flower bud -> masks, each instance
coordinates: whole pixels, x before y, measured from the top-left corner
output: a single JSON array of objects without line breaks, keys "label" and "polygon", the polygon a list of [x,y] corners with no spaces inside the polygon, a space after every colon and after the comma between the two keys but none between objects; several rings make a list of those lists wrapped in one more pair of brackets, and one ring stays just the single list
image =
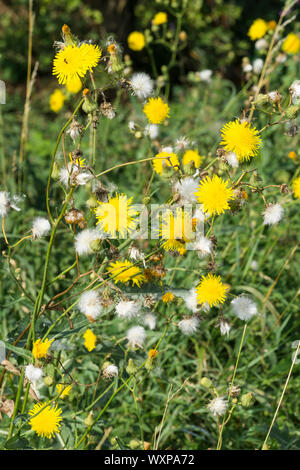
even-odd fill
[{"label": "flower bud", "polygon": [[49,376],[46,376],[44,379],[44,381],[45,385],[50,386],[53,384],[53,378]]},{"label": "flower bud", "polygon": [[84,423],[87,427],[92,426],[94,422],[93,417],[93,412],[91,411],[88,415],[84,421]]},{"label": "flower bud", "polygon": [[126,367],[126,372],[130,375],[132,375],[136,373],[138,369],[137,368],[133,360],[133,359],[130,358],[128,362],[127,369]]},{"label": "flower bud", "polygon": [[249,392],[241,396],[241,404],[244,408],[248,408],[252,406],[253,405],[255,401],[255,397],[254,397],[253,393]]},{"label": "flower bud", "polygon": [[287,119],[295,119],[298,115],[300,110],[300,106],[294,105],[290,105],[285,112],[285,115]]},{"label": "flower bud", "polygon": [[208,389],[212,387],[212,382],[209,378],[205,377],[203,377],[200,382],[200,386],[201,385],[206,388]]}]

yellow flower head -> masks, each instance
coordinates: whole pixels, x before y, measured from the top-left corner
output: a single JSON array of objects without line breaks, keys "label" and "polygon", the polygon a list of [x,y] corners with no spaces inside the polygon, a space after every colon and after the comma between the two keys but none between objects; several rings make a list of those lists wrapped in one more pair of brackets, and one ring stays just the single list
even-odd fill
[{"label": "yellow flower head", "polygon": [[203,209],[205,213],[212,215],[224,213],[225,210],[230,209],[228,202],[232,199],[234,199],[234,193],[233,189],[229,186],[229,182],[222,180],[218,175],[213,175],[212,179],[208,176],[204,179],[200,181],[200,185],[195,194],[199,202],[203,204]]},{"label": "yellow flower head", "polygon": [[163,169],[167,167],[171,167],[176,171],[178,171],[179,166],[179,162],[178,158],[176,154],[172,152],[161,152],[157,154],[153,160],[153,165],[155,172],[161,175],[163,173]]},{"label": "yellow flower head", "polygon": [[114,278],[115,283],[119,282],[124,283],[131,282],[139,287],[145,280],[144,276],[141,270],[138,266],[134,266],[129,260],[125,260],[123,261],[117,261],[110,263],[108,271],[110,276]]},{"label": "yellow flower head", "polygon": [[138,51],[142,50],[145,46],[145,37],[142,32],[133,31],[135,32],[130,33],[127,40],[129,48],[134,51]]},{"label": "yellow flower head", "polygon": [[49,102],[50,104],[50,109],[56,113],[60,111],[60,110],[63,106],[65,100],[65,96],[64,95],[60,89],[56,89],[50,96]]},{"label": "yellow flower head", "polygon": [[288,157],[293,160],[296,160],[297,156],[296,152],[295,151],[291,151],[288,153]]},{"label": "yellow flower head", "polygon": [[80,47],[72,45],[67,46],[60,50],[56,55],[53,62],[53,75],[57,76],[59,83],[63,84],[67,84],[68,82],[80,77],[84,77],[87,71],[95,67],[99,62],[101,55],[101,51],[98,46],[84,43]]},{"label": "yellow flower head", "polygon": [[191,162],[194,164],[195,168],[199,168],[201,163],[203,159],[203,157],[199,155],[198,150],[186,150],[186,151],[183,156],[182,163],[183,161],[183,165],[187,165]]},{"label": "yellow flower head", "polygon": [[56,386],[56,390],[58,394],[60,394],[59,398],[63,398],[62,399],[69,395],[69,394],[71,390],[71,385],[66,386],[66,387],[61,384],[57,384]]},{"label": "yellow flower head", "polygon": [[300,176],[294,180],[292,185],[293,187],[294,196],[295,198],[299,198],[300,200]]},{"label": "yellow flower head", "polygon": [[269,32],[270,30],[274,30],[275,29],[277,25],[276,21],[272,20],[267,23],[268,27]]},{"label": "yellow flower head", "polygon": [[48,406],[46,401],[45,403],[39,403],[35,404],[33,408],[29,411],[29,415],[33,417],[29,421],[32,430],[36,432],[40,437],[52,438],[55,434],[60,432],[60,424],[59,424],[62,419],[60,415],[63,411],[59,408],[57,408],[57,405],[48,404]]},{"label": "yellow flower head", "polygon": [[52,340],[48,341],[48,339],[47,338],[44,342],[40,339],[39,339],[35,341],[33,345],[32,353],[35,359],[37,359],[42,358],[47,356],[48,350],[54,340],[53,338]]},{"label": "yellow flower head", "polygon": [[222,137],[223,139],[220,144],[224,146],[227,152],[235,152],[238,160],[241,162],[248,160],[252,157],[256,156],[259,148],[261,144],[261,139],[258,134],[258,130],[254,127],[251,127],[250,124],[245,121],[240,123],[238,119],[234,121],[231,121],[224,126],[221,130]]},{"label": "yellow flower head", "polygon": [[132,198],[128,199],[125,194],[117,194],[113,197],[110,197],[108,202],[98,202],[99,206],[95,210],[96,217],[98,220],[97,224],[99,224],[104,231],[112,236],[116,236],[117,231],[121,237],[125,238],[128,232],[132,231],[136,226],[136,222],[133,218],[137,215],[137,211],[133,209],[131,204]]},{"label": "yellow flower head", "polygon": [[175,297],[175,295],[171,292],[167,292],[162,296],[162,300],[164,303],[168,303],[173,301]]},{"label": "yellow flower head", "polygon": [[262,38],[266,33],[268,29],[268,24],[262,19],[256,19],[252,24],[248,32],[248,36],[252,39],[250,40],[256,40]]},{"label": "yellow flower head", "polygon": [[158,12],[154,17],[152,21],[153,24],[155,25],[159,25],[163,24],[167,22],[167,14],[164,12]]},{"label": "yellow flower head", "polygon": [[169,113],[170,109],[167,103],[164,102],[160,97],[156,98],[151,97],[148,101],[144,106],[143,111],[146,115],[151,124],[158,124],[162,123],[165,119],[167,117],[169,117]]},{"label": "yellow flower head", "polygon": [[148,352],[148,357],[151,359],[153,359],[157,357],[158,353],[159,352],[155,349],[150,349]]},{"label": "yellow flower head", "polygon": [[224,302],[226,297],[227,286],[223,284],[220,277],[212,274],[208,274],[207,276],[202,276],[200,283],[196,286],[197,298],[199,304],[203,304],[207,303],[212,307]]},{"label": "yellow flower head", "polygon": [[299,52],[300,48],[300,41],[299,37],[295,34],[294,33],[290,33],[286,38],[283,43],[282,48],[284,52],[291,54],[296,54]]},{"label": "yellow flower head", "polygon": [[83,336],[85,340],[84,345],[90,353],[94,348],[95,350],[96,340],[96,335],[89,329],[87,329],[84,334]]},{"label": "yellow flower head", "polygon": [[162,222],[160,231],[160,235],[163,240],[166,240],[162,243],[162,247],[167,251],[175,251],[182,255],[186,253],[186,242],[192,241],[195,235],[193,229],[193,224],[191,214],[187,211],[182,208],[177,208],[175,214],[171,211],[164,213],[162,217]]},{"label": "yellow flower head", "polygon": [[73,93],[75,94],[79,92],[82,88],[82,83],[78,75],[76,75],[68,81],[66,85],[66,88],[69,93]]}]

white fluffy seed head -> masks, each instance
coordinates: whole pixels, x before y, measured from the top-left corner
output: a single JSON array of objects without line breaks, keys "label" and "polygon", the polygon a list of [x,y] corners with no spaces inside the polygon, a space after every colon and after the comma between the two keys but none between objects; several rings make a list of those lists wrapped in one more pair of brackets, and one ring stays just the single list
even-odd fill
[{"label": "white fluffy seed head", "polygon": [[200,322],[198,318],[199,317],[194,316],[193,317],[187,318],[184,319],[179,322],[178,325],[179,328],[183,334],[189,336],[196,332]]},{"label": "white fluffy seed head", "polygon": [[267,48],[268,46],[268,41],[267,43],[266,39],[260,39],[255,42],[255,48],[258,50],[263,50]]},{"label": "white fluffy seed head", "polygon": [[258,58],[254,60],[253,65],[253,70],[255,74],[260,74],[262,70],[264,63],[264,61],[260,58]]},{"label": "white fluffy seed head", "polygon": [[211,81],[212,71],[213,70],[208,69],[204,69],[198,73],[200,80],[205,82],[209,82]]},{"label": "white fluffy seed head", "polygon": [[0,194],[0,217],[4,218],[7,215],[9,207],[9,202],[8,193],[5,191],[1,191]]},{"label": "white fluffy seed head", "polygon": [[93,251],[91,247],[91,243],[95,240],[100,239],[100,234],[98,230],[94,229],[85,229],[78,233],[75,238],[75,248],[79,256],[86,255],[92,253]]},{"label": "white fluffy seed head", "polygon": [[293,82],[289,89],[289,91],[291,95],[293,104],[299,104],[300,96],[300,80],[297,80]]},{"label": "white fluffy seed head", "polygon": [[224,399],[224,397],[217,397],[215,398],[209,402],[208,407],[208,408],[212,413],[215,416],[223,416],[225,413],[227,409],[227,400]]},{"label": "white fluffy seed head", "polygon": [[85,292],[82,294],[78,303],[78,307],[81,313],[85,315],[90,319],[95,320],[100,314],[103,308],[98,292],[94,290],[90,290],[90,291]]},{"label": "white fluffy seed head", "polygon": [[183,179],[180,179],[182,180],[176,182],[174,186],[175,191],[179,194],[182,200],[187,203],[192,203],[197,202],[197,199],[195,193],[197,189],[199,186],[199,179],[195,179],[192,177],[187,177]]},{"label": "white fluffy seed head", "polygon": [[32,235],[33,239],[39,239],[43,236],[47,235],[49,232],[51,228],[50,224],[48,220],[48,219],[42,217],[38,217],[34,219],[32,226]]},{"label": "white fluffy seed head", "polygon": [[147,124],[145,127],[144,134],[145,136],[149,136],[152,140],[157,138],[159,134],[159,129],[158,125],[154,124]]},{"label": "white fluffy seed head", "polygon": [[185,137],[180,137],[180,138],[176,140],[175,146],[175,150],[177,151],[181,151],[185,149],[190,145],[190,140]]},{"label": "white fluffy seed head", "polygon": [[41,368],[35,367],[31,364],[25,367],[25,376],[29,381],[34,383],[39,380],[43,377],[43,371]]},{"label": "white fluffy seed head", "polygon": [[228,335],[231,329],[231,327],[230,323],[223,319],[222,319],[219,324],[220,330],[221,335]]},{"label": "white fluffy seed head", "polygon": [[194,313],[198,312],[200,308],[199,306],[198,308],[197,293],[195,289],[191,289],[185,296],[184,299],[186,306],[186,307]]},{"label": "white fluffy seed head", "polygon": [[119,376],[118,375],[118,367],[115,365],[111,364],[107,366],[106,366],[103,371],[103,376],[108,379]]},{"label": "white fluffy seed head", "polygon": [[274,203],[276,204],[271,204],[267,206],[267,207],[263,213],[264,219],[264,225],[273,225],[278,223],[282,218],[284,211],[282,207],[279,203]]},{"label": "white fluffy seed head", "polygon": [[141,326],[135,326],[130,328],[127,332],[128,347],[133,348],[140,347],[142,348],[144,344],[146,337],[146,333],[145,329]]},{"label": "white fluffy seed head", "polygon": [[152,330],[155,328],[156,324],[156,317],[155,315],[151,313],[146,313],[144,317],[144,322],[147,327]]},{"label": "white fluffy seed head", "polygon": [[225,157],[227,162],[231,167],[236,168],[239,166],[239,165],[236,153],[234,152],[228,152]]},{"label": "white fluffy seed head", "polygon": [[235,315],[242,320],[247,321],[249,320],[258,313],[256,304],[247,296],[243,294],[234,299],[231,303],[232,308]]},{"label": "white fluffy seed head", "polygon": [[116,311],[117,315],[119,318],[129,320],[137,316],[138,316],[140,309],[140,305],[135,301],[123,301],[121,300],[116,306]]},{"label": "white fluffy seed head", "polygon": [[134,73],[131,79],[131,86],[134,93],[137,97],[141,99],[145,99],[150,96],[153,92],[153,82],[151,78],[146,73],[141,72],[141,73]]},{"label": "white fluffy seed head", "polygon": [[204,257],[210,254],[212,251],[213,246],[212,241],[205,237],[206,236],[201,235],[194,245],[196,250],[198,251],[199,258],[200,257]]}]

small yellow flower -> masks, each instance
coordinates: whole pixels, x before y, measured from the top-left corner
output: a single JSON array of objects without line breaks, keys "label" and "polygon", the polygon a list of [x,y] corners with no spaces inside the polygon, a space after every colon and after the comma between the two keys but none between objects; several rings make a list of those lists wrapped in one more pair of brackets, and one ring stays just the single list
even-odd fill
[{"label": "small yellow flower", "polygon": [[47,356],[48,350],[54,340],[53,338],[52,340],[48,341],[48,339],[47,338],[44,342],[40,339],[39,339],[35,341],[33,345],[32,353],[35,359],[37,359],[42,358]]},{"label": "small yellow flower", "polygon": [[179,162],[178,158],[176,154],[172,152],[159,152],[155,157],[152,162],[153,162],[153,165],[155,172],[161,175],[163,173],[163,169],[167,167],[171,167],[176,171],[178,171],[179,167]]},{"label": "small yellow flower", "polygon": [[155,349],[150,349],[148,353],[149,358],[152,359],[156,358],[158,354],[158,351]]},{"label": "small yellow flower", "polygon": [[173,251],[177,252],[181,255],[184,255],[186,252],[186,242],[189,242],[193,240],[195,236],[193,229],[192,217],[190,213],[182,208],[177,208],[175,214],[171,211],[165,212],[162,217],[162,222],[160,231],[160,235],[163,240],[166,240],[162,243],[162,247],[167,251]]},{"label": "small yellow flower", "polygon": [[291,151],[288,153],[288,157],[293,160],[296,160],[297,156],[296,152],[295,151]]},{"label": "small yellow flower", "polygon": [[63,398],[62,399],[69,395],[69,394],[71,390],[71,385],[69,385],[65,387],[61,384],[57,384],[56,386],[56,390],[59,395],[60,395],[59,398]]},{"label": "small yellow flower", "polygon": [[62,412],[61,408],[57,408],[57,405],[47,404],[47,402],[35,404],[33,408],[29,411],[29,415],[33,417],[29,421],[30,426],[31,424],[31,429],[37,433],[39,437],[45,437],[50,438],[54,436],[55,434],[60,432],[60,422],[62,419],[60,416]]},{"label": "small yellow flower", "polygon": [[90,353],[94,348],[95,350],[96,340],[96,335],[89,329],[87,329],[84,334],[83,336],[85,340],[84,345]]},{"label": "small yellow flower", "polygon": [[166,23],[168,18],[167,19],[167,14],[164,12],[158,12],[154,17],[152,21],[153,24],[156,25],[160,25]]},{"label": "small yellow flower", "polygon": [[146,115],[151,124],[158,124],[162,123],[165,119],[167,117],[169,117],[170,108],[169,108],[168,104],[163,101],[160,97],[156,98],[151,97],[145,105],[143,109],[143,111]]},{"label": "small yellow flower", "polygon": [[202,276],[200,283],[196,286],[197,298],[199,304],[203,304],[207,303],[212,307],[224,302],[226,297],[227,286],[223,284],[220,277],[209,273],[207,276]]},{"label": "small yellow flower", "polygon": [[128,199],[125,194],[116,194],[116,196],[109,198],[108,202],[98,202],[99,206],[95,210],[96,217],[98,220],[97,224],[99,224],[104,231],[112,236],[116,236],[116,232],[118,232],[122,238],[125,238],[128,232],[132,231],[136,226],[136,222],[133,218],[137,215],[137,211],[131,206],[132,198]]},{"label": "small yellow flower", "polygon": [[108,272],[115,282],[126,283],[130,281],[139,287],[145,280],[145,278],[141,270],[138,266],[134,266],[129,260],[111,262],[109,266]]},{"label": "small yellow flower", "polygon": [[229,202],[232,199],[234,199],[234,193],[233,189],[229,186],[229,182],[222,180],[218,175],[213,175],[212,179],[208,176],[204,179],[200,181],[200,185],[195,194],[199,202],[203,204],[203,208],[204,212],[210,215],[219,215],[229,209],[230,209]]},{"label": "small yellow flower", "polygon": [[145,37],[142,32],[133,31],[135,32],[130,33],[127,40],[129,48],[134,51],[138,51],[142,50],[145,46]]},{"label": "small yellow flower", "polygon": [[267,23],[268,29],[269,30],[273,30],[275,29],[277,25],[276,21],[272,20]]},{"label": "small yellow flower", "polygon": [[199,168],[202,161],[204,157],[203,157],[199,155],[198,150],[186,150],[186,151],[183,156],[182,163],[183,161],[183,165],[188,165],[192,161],[195,167],[195,168]]},{"label": "small yellow flower", "polygon": [[252,39],[250,40],[256,40],[262,38],[266,33],[268,29],[268,24],[262,19],[256,19],[252,24],[248,32],[248,36]]},{"label": "small yellow flower", "polygon": [[284,52],[291,54],[296,54],[299,52],[300,48],[300,41],[299,37],[295,34],[294,33],[290,33],[286,38],[283,43],[282,48]]},{"label": "small yellow flower", "polygon": [[69,80],[66,85],[66,88],[69,93],[77,94],[82,88],[82,83],[79,77],[77,76],[75,76]]},{"label": "small yellow flower", "polygon": [[238,119],[234,121],[231,121],[224,126],[221,130],[222,137],[223,139],[220,144],[224,146],[227,152],[235,152],[238,160],[241,162],[248,160],[252,157],[256,156],[259,148],[261,144],[261,139],[258,131],[255,127],[251,127],[249,123],[245,121],[240,123]]},{"label": "small yellow flower", "polygon": [[60,89],[56,89],[50,96],[49,102],[50,106],[50,109],[54,112],[59,112],[63,106],[64,105],[65,97],[61,90]]},{"label": "small yellow flower", "polygon": [[293,188],[294,196],[295,198],[299,198],[300,200],[300,176],[298,177],[294,180],[292,184]]},{"label": "small yellow flower", "polygon": [[60,84],[67,84],[68,82],[80,77],[84,77],[87,71],[97,66],[101,56],[101,51],[98,46],[84,43],[80,47],[73,45],[69,45],[59,51],[56,55],[53,61],[53,75],[56,75]]},{"label": "small yellow flower", "polygon": [[164,303],[168,303],[173,301],[175,297],[175,295],[171,292],[167,292],[162,296],[162,300]]}]

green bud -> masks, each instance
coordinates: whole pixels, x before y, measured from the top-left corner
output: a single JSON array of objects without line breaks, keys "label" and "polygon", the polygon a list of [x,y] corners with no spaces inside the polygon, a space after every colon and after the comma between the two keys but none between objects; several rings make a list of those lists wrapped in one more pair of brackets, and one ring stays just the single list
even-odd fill
[{"label": "green bud", "polygon": [[258,94],[257,98],[255,99],[254,104],[257,105],[262,106],[270,102],[269,96],[266,94]]},{"label": "green bud", "polygon": [[180,297],[176,297],[174,302],[177,306],[181,306],[184,302],[184,300]]},{"label": "green bud", "polygon": [[208,389],[212,387],[212,382],[209,378],[205,377],[203,377],[200,382],[200,384],[204,387]]},{"label": "green bud", "polygon": [[60,171],[56,162],[54,162],[53,168],[51,176],[54,179],[58,179],[60,174]]},{"label": "green bud", "polygon": [[246,408],[247,408],[251,407],[254,403],[255,402],[255,398],[253,394],[254,393],[249,392],[241,396],[241,405]]},{"label": "green bud", "polygon": [[185,174],[190,176],[194,174],[195,170],[195,167],[193,162],[189,162],[189,163],[183,166],[184,170],[184,172]]},{"label": "green bud", "polygon": [[86,203],[89,208],[96,208],[97,206],[98,205],[96,195],[95,197],[94,195],[90,197],[87,201],[87,203]]},{"label": "green bud", "polygon": [[130,358],[128,362],[127,369],[126,367],[126,372],[130,375],[132,375],[136,373],[137,369],[137,368],[133,360],[133,359]]},{"label": "green bud", "polygon": [[145,363],[145,367],[149,372],[153,367],[153,360],[150,358],[148,358]]},{"label": "green bud", "polygon": [[145,196],[142,200],[143,205],[148,205],[150,203],[151,199],[149,196]]},{"label": "green bud", "polygon": [[83,101],[82,107],[83,111],[88,114],[91,113],[97,109],[97,104],[93,101],[87,96],[84,97],[84,103]]},{"label": "green bud", "polygon": [[95,239],[97,240],[92,240],[90,243],[90,248],[91,248],[93,252],[95,252],[99,251],[101,244],[101,240],[99,239]]},{"label": "green bud", "polygon": [[135,440],[134,439],[130,441],[129,444],[130,449],[135,450],[141,447],[141,441]]},{"label": "green bud", "polygon": [[293,106],[289,106],[285,112],[285,117],[286,115],[287,119],[295,119],[298,115],[300,111],[300,107],[296,105],[291,105]]},{"label": "green bud", "polygon": [[50,386],[53,384],[53,378],[49,376],[46,376],[44,379],[44,381],[45,385]]},{"label": "green bud", "polygon": [[93,412],[90,412],[84,421],[84,424],[88,427],[92,425],[93,425],[94,422],[93,417]]}]

